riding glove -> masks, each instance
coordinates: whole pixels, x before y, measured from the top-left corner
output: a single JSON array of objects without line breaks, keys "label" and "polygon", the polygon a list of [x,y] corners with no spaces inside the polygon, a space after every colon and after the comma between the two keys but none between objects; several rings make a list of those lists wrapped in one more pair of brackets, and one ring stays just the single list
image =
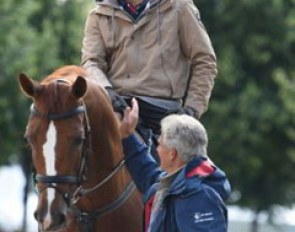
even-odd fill
[{"label": "riding glove", "polygon": [[114,91],[112,87],[106,87],[107,92],[111,100],[114,111],[120,113],[122,116],[124,113],[125,108],[128,106],[128,105],[124,99]]},{"label": "riding glove", "polygon": [[184,114],[197,118],[199,118],[199,115],[197,111],[191,107],[187,106],[183,107],[178,111],[178,114]]}]

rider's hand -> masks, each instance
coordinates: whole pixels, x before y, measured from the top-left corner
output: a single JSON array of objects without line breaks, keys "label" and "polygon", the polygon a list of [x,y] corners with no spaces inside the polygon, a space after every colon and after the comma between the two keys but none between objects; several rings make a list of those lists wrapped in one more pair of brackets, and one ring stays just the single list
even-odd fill
[{"label": "rider's hand", "polygon": [[137,100],[134,97],[132,100],[132,108],[128,107],[125,108],[124,112],[124,116],[121,122],[120,128],[120,132],[121,136],[122,139],[127,137],[136,131],[135,130],[135,129],[137,125],[139,117],[139,109]]},{"label": "rider's hand", "polygon": [[178,111],[178,114],[184,114],[197,118],[199,118],[199,115],[197,111],[191,107],[187,106],[186,106],[182,108],[180,108],[182,109]]},{"label": "rider's hand", "polygon": [[124,99],[114,91],[112,87],[107,87],[105,88],[107,92],[109,97],[111,100],[114,111],[123,115],[124,113],[125,108],[128,106]]}]

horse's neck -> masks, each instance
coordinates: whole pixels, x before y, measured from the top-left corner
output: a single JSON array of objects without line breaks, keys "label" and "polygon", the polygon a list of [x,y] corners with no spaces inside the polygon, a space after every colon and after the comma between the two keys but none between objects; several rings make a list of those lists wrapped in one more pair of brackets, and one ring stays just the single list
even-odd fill
[{"label": "horse's neck", "polygon": [[121,141],[119,134],[117,118],[115,116],[109,101],[106,96],[101,89],[97,86],[93,86],[89,90],[85,99],[85,102],[87,106],[88,115],[90,123],[91,133],[92,149],[93,153],[90,161],[92,166],[96,167],[97,173],[103,170],[111,170],[123,159],[123,155]]},{"label": "horse's neck", "polygon": [[121,140],[118,127],[118,121],[113,112],[112,107],[106,95],[98,88],[91,88],[87,93],[85,100],[91,131],[92,154],[90,154],[87,163],[87,180],[85,184],[85,188],[92,188],[98,185],[108,179],[102,186],[95,190],[92,194],[89,194],[79,203],[84,204],[85,209],[92,210],[100,207],[108,202],[111,202],[119,196],[123,192],[130,180],[130,177],[125,168],[121,169],[112,176],[112,173],[123,158],[123,152]]}]

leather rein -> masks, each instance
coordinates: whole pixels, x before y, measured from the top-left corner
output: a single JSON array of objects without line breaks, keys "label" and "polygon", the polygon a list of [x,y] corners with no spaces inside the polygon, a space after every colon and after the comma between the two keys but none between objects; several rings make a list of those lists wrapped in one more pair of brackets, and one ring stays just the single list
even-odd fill
[{"label": "leather rein", "polygon": [[[125,164],[125,160],[123,159],[112,169],[111,173],[93,187],[89,188],[84,188],[83,185],[87,178],[87,165],[86,165],[88,157],[92,154],[90,124],[85,104],[82,104],[69,111],[57,114],[53,113],[47,114],[42,114],[36,109],[34,105],[31,106],[31,116],[42,118],[48,120],[65,120],[80,114],[83,113],[85,120],[85,138],[81,155],[79,172],[77,176],[59,175],[51,176],[33,173],[35,183],[41,183],[46,185],[42,189],[38,191],[40,193],[48,188],[52,188],[62,196],[69,208],[69,212],[75,215],[81,223],[89,224],[89,222],[99,218],[115,210],[125,203],[134,191],[136,187],[133,181],[130,182],[121,195],[112,202],[92,212],[83,212],[76,208],[71,206],[75,205],[80,199],[80,198],[88,194],[97,190],[111,179],[114,175],[120,171]],[[77,186],[73,193],[67,192],[65,193],[59,190],[56,184],[73,184]],[[85,231],[89,231],[89,225],[81,225],[88,228],[82,230]],[[93,227],[93,221],[92,224],[92,229]]]}]

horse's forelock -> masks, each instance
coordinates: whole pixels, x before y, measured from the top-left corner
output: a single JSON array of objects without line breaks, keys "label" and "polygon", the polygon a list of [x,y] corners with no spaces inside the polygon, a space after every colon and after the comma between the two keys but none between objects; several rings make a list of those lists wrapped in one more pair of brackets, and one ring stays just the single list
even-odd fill
[{"label": "horse's forelock", "polygon": [[43,113],[57,112],[60,107],[64,107],[62,106],[66,103],[63,103],[64,96],[70,91],[69,84],[64,82],[60,82],[57,80],[56,80],[44,85],[44,87],[43,96],[41,101],[43,102],[44,106],[44,108],[47,108],[46,112]]},{"label": "horse's forelock", "polygon": [[65,94],[65,87],[70,85],[74,83],[74,82],[78,76],[86,76],[86,74],[85,70],[80,67],[71,65],[73,66],[65,66],[56,70],[51,74],[46,77],[42,82],[45,88],[44,95],[44,103],[45,105],[48,109],[48,111],[54,111],[60,102],[61,100],[61,95]]}]

